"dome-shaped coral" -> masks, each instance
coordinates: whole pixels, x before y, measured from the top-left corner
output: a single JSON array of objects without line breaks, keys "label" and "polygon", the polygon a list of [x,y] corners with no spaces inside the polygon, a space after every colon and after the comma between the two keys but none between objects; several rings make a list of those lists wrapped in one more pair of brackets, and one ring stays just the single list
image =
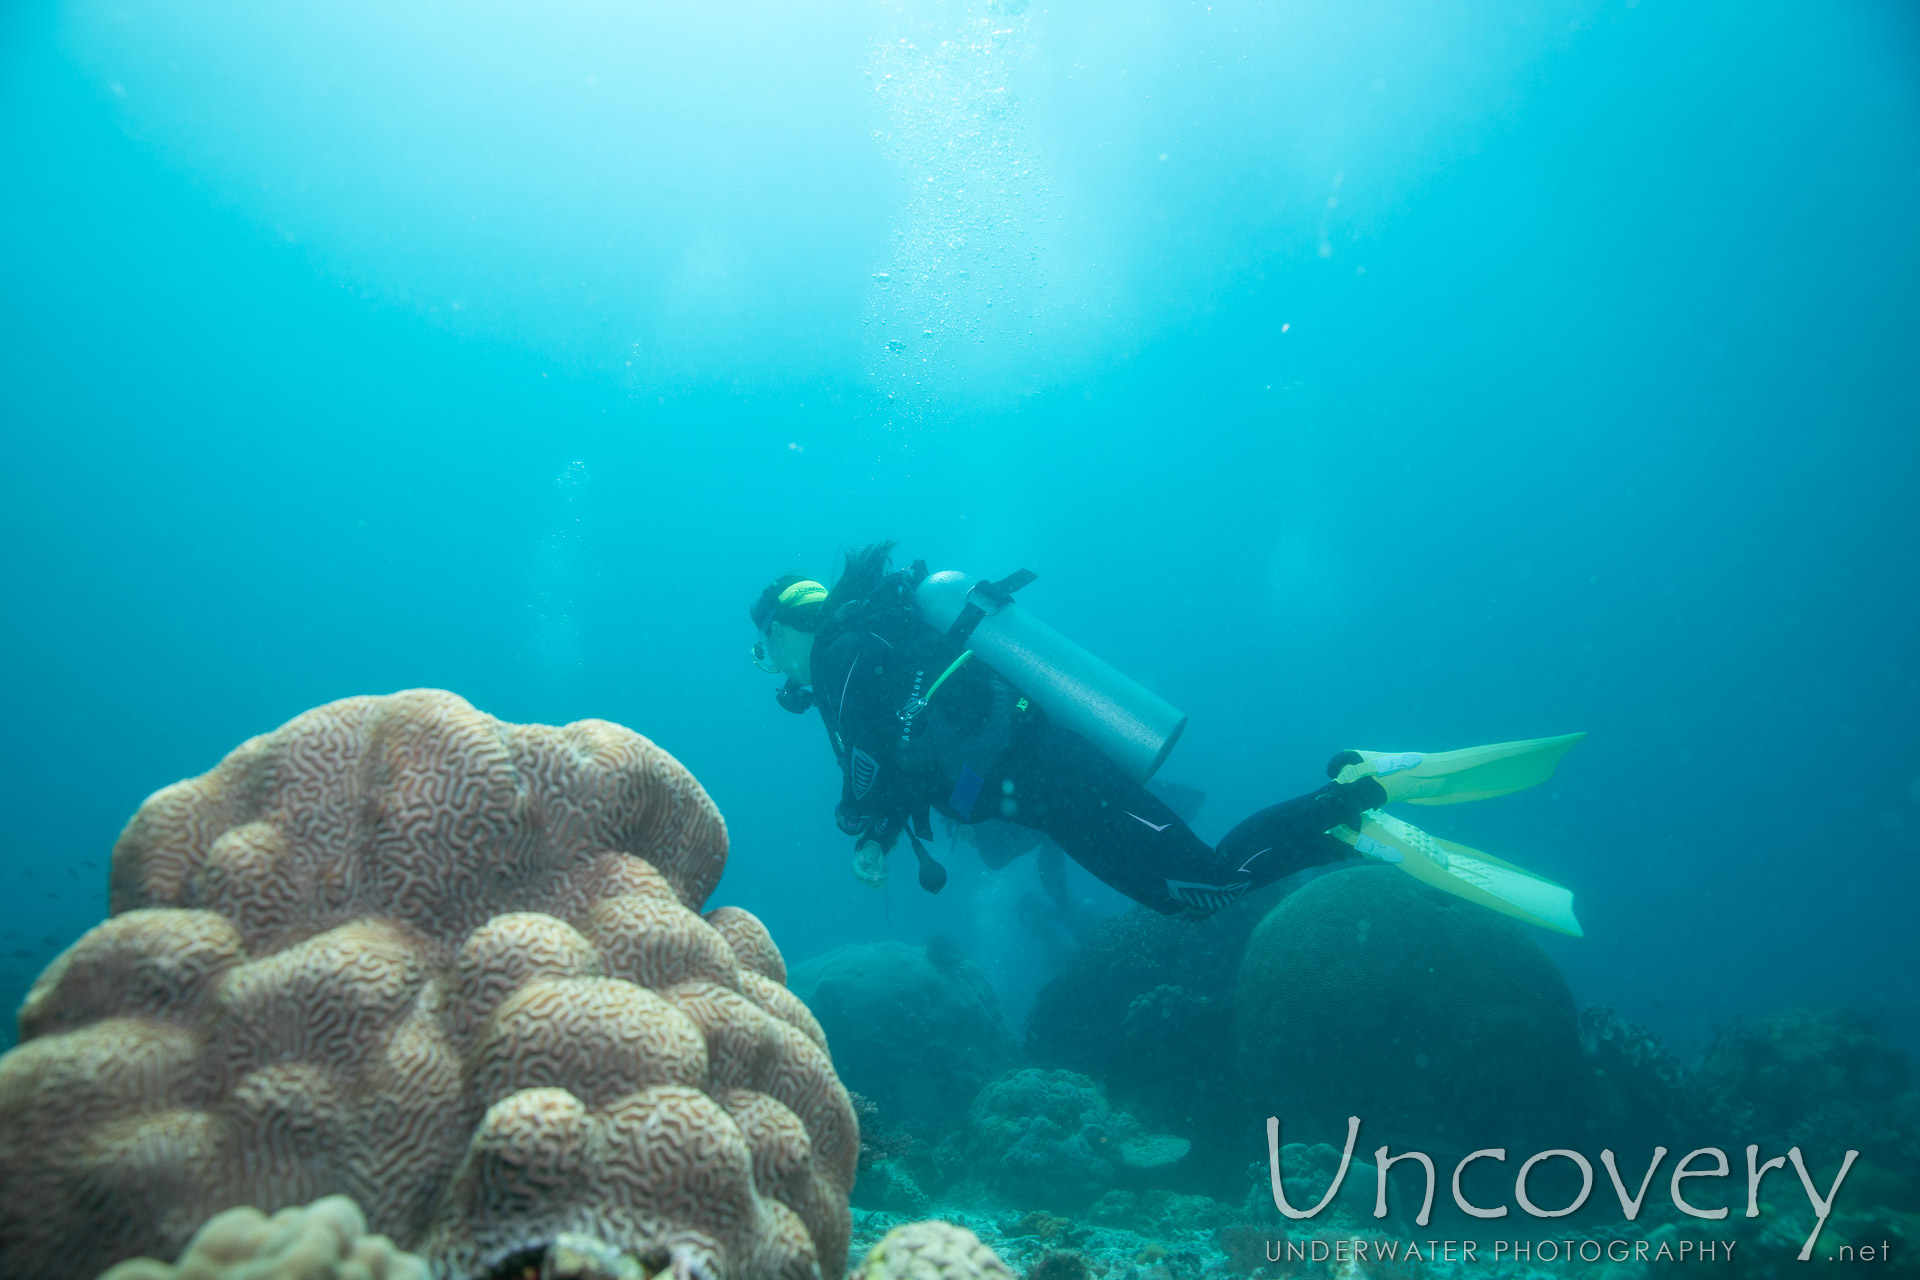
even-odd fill
[{"label": "dome-shaped coral", "polygon": [[990,1083],[975,1097],[969,1116],[969,1152],[984,1181],[1028,1201],[1053,1207],[1074,1208],[1093,1200],[1113,1182],[1123,1161],[1123,1144],[1139,1136],[1139,1126],[1131,1115],[1111,1107],[1096,1082],[1072,1072],[1022,1068]]},{"label": "dome-shaped coral", "polygon": [[1423,886],[1392,867],[1360,867],[1319,877],[1280,902],[1257,927],[1243,958],[1236,996],[1243,1073],[1264,1114],[1279,1114],[1293,1135],[1341,1139],[1347,1116],[1358,1114],[1382,1140],[1392,1135],[1514,1146],[1549,1127],[1571,1103],[1579,1052],[1574,1005],[1565,983],[1547,955],[1519,925],[1489,911]]},{"label": "dome-shaped coral", "polygon": [[871,1250],[853,1274],[852,1280],[1012,1280],[1012,1273],[1002,1260],[969,1229],[942,1221],[930,1220],[896,1226]]},{"label": "dome-shaped coral", "polygon": [[1111,1099],[1147,1123],[1192,1135],[1196,1143],[1193,1163],[1210,1166],[1217,1177],[1236,1178],[1245,1161],[1248,1106],[1238,1086],[1233,1019],[1233,977],[1258,914],[1245,897],[1226,910],[1199,921],[1168,918],[1142,906],[1105,920],[1093,931],[1069,962],[1041,988],[1026,1019],[1026,1056],[1036,1065],[1078,1071],[1099,1081]]},{"label": "dome-shaped coral", "polygon": [[843,1268],[858,1130],[817,1024],[784,986],[780,954],[757,919],[734,909],[695,914],[725,865],[725,824],[691,775],[646,739],[605,721],[556,727],[505,725],[440,691],[330,703],[240,747],[210,773],[164,789],[142,805],[114,850],[112,917],[79,939],[36,982],[19,1016],[23,1045],[0,1058],[0,1274],[84,1278],[133,1253],[173,1257],[209,1216],[240,1203],[275,1208],[341,1192],[367,1206],[375,1228],[454,1275],[469,1275],[566,1232],[584,1232],[704,1276],[806,1277]]},{"label": "dome-shaped coral", "polygon": [[343,1196],[329,1196],[309,1206],[283,1209],[270,1219],[254,1207],[237,1207],[215,1216],[196,1233],[176,1265],[143,1258],[122,1263],[103,1275],[100,1280],[429,1280],[424,1260],[397,1250],[385,1237],[367,1234],[365,1219],[357,1205]]},{"label": "dome-shaped coral", "polygon": [[795,966],[791,984],[832,1035],[837,1065],[849,1087],[876,1103],[883,1124],[935,1143],[961,1126],[968,1104],[982,1085],[1012,1064],[1013,1047],[995,995],[985,976],[948,944],[921,949],[894,941],[843,946]]}]

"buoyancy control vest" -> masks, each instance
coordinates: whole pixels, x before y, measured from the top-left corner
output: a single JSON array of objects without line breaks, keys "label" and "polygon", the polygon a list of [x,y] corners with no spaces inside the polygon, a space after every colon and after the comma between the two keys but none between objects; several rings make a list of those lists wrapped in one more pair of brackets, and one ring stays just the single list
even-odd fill
[{"label": "buoyancy control vest", "polygon": [[[887,575],[868,596],[841,606],[815,637],[816,652],[849,629],[867,627],[897,634],[920,623],[944,639],[940,648],[954,656],[971,653],[1056,722],[1082,735],[1141,783],[1152,777],[1177,743],[1188,721],[1185,714],[1025,610],[1012,597],[1037,576],[1024,569],[995,582],[952,570],[929,573],[923,561]],[[783,691],[782,705],[795,712],[807,710],[812,698],[788,698]]]}]

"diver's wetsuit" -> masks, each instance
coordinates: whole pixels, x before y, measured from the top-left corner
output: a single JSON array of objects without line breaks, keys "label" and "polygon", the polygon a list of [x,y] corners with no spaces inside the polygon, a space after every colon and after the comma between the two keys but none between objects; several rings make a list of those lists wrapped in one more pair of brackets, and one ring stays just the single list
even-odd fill
[{"label": "diver's wetsuit", "polygon": [[1216,848],[1208,846],[1162,801],[1083,737],[1053,722],[981,661],[961,664],[923,707],[915,702],[965,649],[927,624],[912,605],[912,575],[891,574],[869,599],[843,607],[817,635],[812,657],[812,688],[844,776],[838,816],[842,829],[891,849],[903,831],[922,840],[930,836],[929,809],[962,823],[1000,819],[1043,832],[1096,877],[1141,903],[1167,914],[1207,914],[1226,906],[1246,890],[1313,866],[1353,856],[1347,845],[1324,833],[1342,823],[1357,826],[1360,813],[1386,799],[1376,781],[1333,785],[1257,812],[1234,828]]}]

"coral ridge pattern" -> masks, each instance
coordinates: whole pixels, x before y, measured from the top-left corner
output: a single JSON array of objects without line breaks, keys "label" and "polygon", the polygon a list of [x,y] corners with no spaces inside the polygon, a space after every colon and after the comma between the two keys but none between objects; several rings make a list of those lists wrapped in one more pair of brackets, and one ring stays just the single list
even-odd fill
[{"label": "coral ridge pattern", "polygon": [[284,1208],[270,1218],[250,1206],[235,1207],[216,1215],[197,1232],[176,1265],[145,1258],[121,1262],[100,1280],[429,1280],[429,1272],[422,1259],[396,1250],[385,1237],[367,1234],[364,1216],[354,1202],[344,1196],[329,1196],[309,1206]]},{"label": "coral ridge pattern", "polygon": [[420,690],[332,702],[242,745],[208,773],[163,789],[142,804],[114,848],[110,917],[61,954],[33,986],[19,1014],[21,1045],[0,1059],[0,1274],[84,1278],[134,1254],[175,1258],[204,1221],[237,1204],[273,1210],[341,1193],[370,1208],[371,1228],[430,1260],[439,1274],[469,1276],[567,1232],[585,1232],[668,1260],[676,1276],[837,1277],[845,1266],[858,1129],[818,1024],[784,985],[785,964],[760,921],[737,908],[698,914],[726,862],[726,827],[711,800],[681,765],[642,736],[602,720],[557,727],[501,723],[448,692]]}]

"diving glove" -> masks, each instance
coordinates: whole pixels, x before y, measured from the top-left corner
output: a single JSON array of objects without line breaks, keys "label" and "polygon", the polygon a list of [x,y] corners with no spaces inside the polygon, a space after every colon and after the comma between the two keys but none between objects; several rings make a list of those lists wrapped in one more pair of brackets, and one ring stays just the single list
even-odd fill
[{"label": "diving glove", "polygon": [[1393,864],[1422,882],[1495,911],[1552,930],[1577,937],[1584,935],[1572,908],[1572,891],[1502,860],[1466,846],[1434,836],[1384,812],[1371,811],[1363,815],[1359,827],[1337,826],[1328,833],[1354,847],[1361,855]]},{"label": "diving glove", "polygon": [[852,862],[852,871],[857,880],[873,888],[884,888],[888,881],[887,852],[875,841],[863,841],[857,846]]},{"label": "diving glove", "polygon": [[[872,888],[884,888],[890,879],[886,860],[890,851],[874,840],[862,840],[857,847],[852,862],[852,870],[856,879]],[[909,832],[909,839],[916,857],[918,882],[926,892],[938,894],[945,886],[949,877],[945,867],[932,857],[922,842]]]},{"label": "diving glove", "polygon": [[1551,777],[1562,755],[1587,734],[1575,733],[1547,738],[1500,743],[1436,753],[1403,752],[1397,753],[1351,750],[1336,755],[1328,765],[1328,776],[1345,785],[1371,776],[1385,792],[1387,801],[1432,805],[1462,803],[1504,795],[1536,785]]}]

